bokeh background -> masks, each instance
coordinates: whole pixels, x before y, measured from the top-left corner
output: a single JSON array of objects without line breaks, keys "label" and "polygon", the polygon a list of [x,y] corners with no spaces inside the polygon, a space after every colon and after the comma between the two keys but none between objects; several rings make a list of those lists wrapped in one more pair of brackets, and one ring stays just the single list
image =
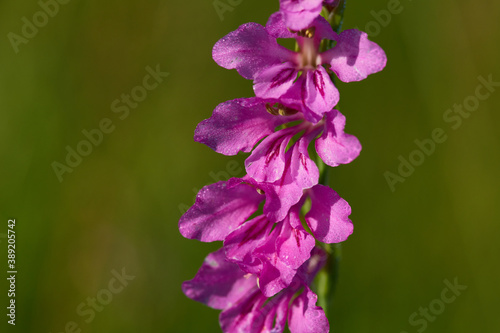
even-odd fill
[{"label": "bokeh background", "polygon": [[[0,182],[0,268],[5,272],[7,219],[17,220],[17,319],[15,328],[8,325],[2,312],[1,332],[72,332],[72,321],[84,332],[219,332],[218,312],[186,298],[180,288],[182,281],[192,278],[208,252],[221,246],[182,239],[176,227],[183,208],[192,205],[196,191],[230,169],[233,176],[243,176],[243,156],[225,157],[192,140],[196,123],[210,116],[216,104],[233,98],[252,96],[251,82],[217,66],[211,58],[211,47],[220,38],[249,20],[263,24],[278,7],[278,0],[241,1],[219,17],[212,1],[183,1],[73,0],[59,7],[59,12],[16,52],[7,37],[10,32],[20,35],[24,17],[31,18],[41,7],[36,1],[0,1]],[[357,135],[364,147],[361,156],[351,164],[331,170],[331,186],[352,204],[355,232],[344,245],[334,318],[330,319],[334,332],[415,332],[423,326],[411,326],[408,317],[440,296],[447,279],[469,287],[424,329],[428,332],[496,332],[500,329],[498,267],[500,221],[499,204],[499,125],[500,86],[454,131],[443,119],[444,112],[475,93],[479,75],[500,82],[500,1],[447,0],[401,0],[402,10],[381,25],[370,12],[386,10],[393,0],[348,1],[344,28],[368,28],[373,40],[384,48],[389,58],[387,69],[359,83],[339,84],[342,111],[347,117],[347,132]],[[442,128],[449,138],[392,192],[383,175],[387,171],[397,173],[399,155],[407,158],[417,147],[413,141],[429,138],[434,128]],[[103,118],[111,119],[114,130],[60,182],[52,167],[54,161],[65,163],[67,145],[74,149],[84,137],[81,131],[96,129]],[[111,110],[111,103],[142,83],[147,66],[171,73],[123,120]],[[108,287],[114,271],[123,271],[135,278],[87,323],[76,308]],[[7,311],[6,280],[0,282],[0,308]]]}]

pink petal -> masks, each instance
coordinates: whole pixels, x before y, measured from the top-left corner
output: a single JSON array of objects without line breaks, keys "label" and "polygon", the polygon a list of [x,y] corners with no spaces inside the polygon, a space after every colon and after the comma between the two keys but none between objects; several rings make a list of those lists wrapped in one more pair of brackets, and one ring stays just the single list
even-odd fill
[{"label": "pink petal", "polygon": [[[296,270],[306,261],[311,257],[311,251],[315,245],[315,240],[310,234],[305,231],[301,224],[299,216],[299,209],[291,209],[288,222],[283,224],[283,229],[278,238],[276,244],[278,258],[286,265],[292,269]],[[292,225],[296,225],[293,228]]]},{"label": "pink petal", "polygon": [[326,70],[321,65],[314,71],[308,71],[307,74],[305,84],[305,95],[303,95],[304,100],[303,101],[304,105],[318,114],[322,114],[331,110],[339,102],[339,92],[332,82]]},{"label": "pink petal", "polygon": [[330,63],[332,69],[341,81],[346,82],[359,81],[364,79],[369,75],[380,71],[385,67],[387,59],[383,50],[376,43],[369,41],[366,33],[353,29],[342,31],[339,36],[335,47],[325,52],[321,55],[324,63]]},{"label": "pink petal", "polygon": [[264,183],[258,182],[250,177],[246,178],[251,184],[264,191],[266,198],[263,210],[265,215],[273,222],[277,222],[283,220],[291,207],[299,202],[303,195],[303,190],[307,189],[317,184],[319,179],[319,172],[317,167],[313,161],[309,158],[307,151],[307,147],[310,141],[314,136],[314,132],[310,135],[302,138],[297,142],[286,153],[286,161],[282,178],[272,183]]},{"label": "pink petal", "polygon": [[279,222],[263,244],[255,250],[253,254],[261,260],[263,264],[262,272],[259,275],[260,288],[265,296],[270,297],[274,295],[290,285],[300,266],[310,258],[310,254],[315,245],[315,239],[303,229],[299,217],[299,211],[301,206],[296,206],[290,210],[290,214],[283,222]]},{"label": "pink petal", "polygon": [[179,222],[179,229],[181,234],[187,238],[208,242],[224,240],[226,236],[234,230],[256,211],[263,198],[254,188],[246,184],[240,184],[228,185],[236,182],[231,180],[227,182],[220,182],[206,186],[199,191],[195,203],[181,218]]},{"label": "pink petal", "polygon": [[310,143],[317,135],[317,131],[313,131],[299,139],[292,148],[292,152],[290,170],[295,183],[302,189],[307,189],[312,187],[318,183],[319,179],[319,171],[314,161],[309,158],[308,147]]},{"label": "pink petal", "polygon": [[257,74],[254,81],[254,91],[257,97],[264,98],[271,98],[278,99],[290,88],[296,79],[298,73],[295,67],[295,65],[290,62],[286,62],[280,64],[274,65],[265,69]]},{"label": "pink petal", "polygon": [[265,308],[265,312],[261,310],[261,308],[267,299],[259,290],[256,290],[243,296],[237,303],[221,312],[219,319],[221,328],[224,333],[262,332],[267,316],[272,308]]},{"label": "pink petal", "polygon": [[317,139],[315,144],[317,153],[326,164],[333,167],[343,164],[351,163],[359,154],[361,150],[361,145],[358,139],[354,136],[344,133],[345,121],[346,123],[345,117],[338,110],[333,110],[326,114],[325,128],[321,137]]},{"label": "pink petal", "polygon": [[287,317],[288,305],[294,293],[283,293],[271,299],[266,298],[259,291],[250,293],[241,299],[238,303],[222,312],[220,316],[220,322],[223,333],[278,333],[283,332],[286,322]]},{"label": "pink petal", "polygon": [[283,13],[286,24],[286,26],[293,30],[301,30],[307,28],[318,16],[321,12],[322,8],[322,0],[280,0],[280,11]]},{"label": "pink petal", "polygon": [[219,104],[215,109],[211,118],[205,120],[198,124],[194,137],[195,141],[205,144],[217,152],[226,155],[236,155],[239,151],[250,152],[256,143],[265,137],[273,133],[276,127],[291,120],[286,117],[272,115],[266,110],[265,101],[257,98],[243,98],[229,101]]},{"label": "pink petal", "polygon": [[250,291],[255,291],[257,287],[256,278],[253,276],[245,277],[245,273],[240,270],[238,266],[226,260],[223,249],[217,251],[208,255],[199,271],[193,279],[182,284],[182,289],[186,296],[194,300],[216,309],[224,309],[234,305]]},{"label": "pink petal", "polygon": [[226,257],[231,261],[239,265],[241,269],[248,273],[257,274],[262,268],[261,261],[254,256],[253,251],[258,247],[265,243],[266,240],[270,233],[274,223],[269,222],[267,218],[263,216],[259,216],[244,223],[225,238],[224,247],[226,253]]},{"label": "pink petal", "polygon": [[299,295],[293,302],[289,314],[288,322],[291,333],[325,333],[329,332],[329,325],[328,320],[322,308],[316,305],[317,299],[317,295],[312,292],[307,286],[301,295]]},{"label": "pink petal", "polygon": [[271,15],[266,25],[266,31],[272,36],[276,38],[295,38],[297,35],[289,30],[286,25],[283,17],[283,13],[277,12]]},{"label": "pink petal", "polygon": [[247,174],[259,182],[274,182],[282,177],[285,166],[285,151],[288,144],[294,135],[300,131],[300,127],[295,126],[277,131],[264,139],[254,150],[250,156],[246,159],[245,163]]},{"label": "pink petal", "polygon": [[266,29],[270,35],[276,38],[295,38],[301,47],[307,37],[302,37],[297,34],[297,32],[292,32],[289,30],[298,31],[308,28],[314,28],[314,46],[318,49],[322,40],[324,39],[333,40],[337,40],[337,35],[333,30],[327,20],[322,17],[314,13],[317,9],[305,13],[310,17],[301,17],[308,23],[299,29],[295,29],[287,25],[285,17],[292,20],[297,14],[290,12],[278,12],[271,15],[266,25]]},{"label": "pink petal", "polygon": [[241,26],[235,31],[231,32],[216,43],[213,48],[212,55],[217,64],[228,69],[235,69],[244,77],[248,79],[253,79],[255,74],[273,65],[278,64],[289,59],[293,53],[277,43],[276,39],[269,35],[263,26],[256,23],[248,23]]},{"label": "pink petal", "polygon": [[321,242],[328,243],[336,243],[344,241],[353,233],[353,225],[349,217],[351,209],[348,203],[329,187],[322,185],[315,185],[309,192],[312,205],[310,211],[306,214],[305,219],[315,238]]},{"label": "pink petal", "polygon": [[295,177],[290,173],[291,155],[290,153],[287,161],[288,169],[282,178],[274,183],[270,184],[266,184],[266,186],[261,186],[266,195],[266,201],[264,205],[264,212],[271,221],[278,221],[283,220],[292,206],[299,202],[302,197],[304,189],[295,181]]},{"label": "pink petal", "polygon": [[286,94],[282,96],[281,100],[286,106],[290,108],[295,109],[301,112],[306,120],[312,123],[317,123],[323,118],[323,114],[320,111],[319,113],[311,109],[304,105],[305,95],[306,90],[305,87],[305,83],[304,74],[297,79],[297,80],[287,92]]},{"label": "pink petal", "polygon": [[316,70],[304,72],[282,98],[283,103],[302,112],[307,120],[313,123],[316,123],[323,118],[324,113],[331,111],[334,106],[339,102],[339,92],[332,82],[328,74],[324,68],[320,66]]}]

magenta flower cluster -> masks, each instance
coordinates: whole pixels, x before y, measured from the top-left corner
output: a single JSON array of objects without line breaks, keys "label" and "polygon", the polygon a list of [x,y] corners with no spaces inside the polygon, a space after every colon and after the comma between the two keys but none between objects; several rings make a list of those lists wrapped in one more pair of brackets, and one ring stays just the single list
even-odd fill
[{"label": "magenta flower cluster", "polygon": [[[244,24],[217,42],[213,49],[213,58],[221,67],[237,70],[242,77],[253,81],[255,97],[227,101],[216,107],[212,116],[198,124],[194,139],[225,155],[235,155],[241,152],[250,153],[245,162],[247,175],[206,186],[198,194],[195,203],[180,219],[179,230],[184,237],[204,242],[223,241],[223,248],[208,255],[194,279],[184,282],[183,291],[190,298],[221,310],[220,323],[223,332],[282,332],[287,324],[292,333],[329,332],[329,324],[323,309],[316,305],[317,296],[311,289],[312,280],[325,264],[327,255],[318,243],[338,243],[346,240],[353,231],[350,205],[330,188],[319,183],[320,171],[309,153],[313,141],[316,154],[327,165],[332,167],[349,163],[359,155],[361,146],[357,138],[344,132],[346,119],[336,108],[340,94],[331,79],[334,75],[343,82],[359,81],[385,68],[386,56],[378,45],[368,40],[366,33],[353,29],[337,34],[320,14],[324,5],[334,9],[338,1],[308,0],[280,0],[280,11],[271,15],[265,27],[255,23]],[[298,51],[288,50],[276,41],[280,38],[296,39]]]}]

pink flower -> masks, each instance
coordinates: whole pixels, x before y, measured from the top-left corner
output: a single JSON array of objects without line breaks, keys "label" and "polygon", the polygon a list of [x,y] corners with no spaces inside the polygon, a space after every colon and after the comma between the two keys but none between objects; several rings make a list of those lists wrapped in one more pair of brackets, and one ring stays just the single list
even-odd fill
[{"label": "pink flower", "polygon": [[271,332],[278,333],[283,331],[287,322],[291,333],[325,333],[329,331],[328,321],[322,308],[316,305],[317,297],[309,287],[315,275],[325,264],[325,253],[317,247],[312,253],[311,259],[302,265],[290,285],[272,298],[265,297],[258,288],[258,280],[255,276],[247,274],[240,270],[238,266],[226,260],[222,249],[208,255],[194,279],[183,283],[183,292],[190,298],[205,304],[213,308],[223,310],[220,315],[220,323],[223,333],[243,333]]},{"label": "pink flower", "polygon": [[[309,144],[320,135],[315,144],[317,153],[326,164],[333,167],[349,163],[359,155],[361,146],[357,138],[344,132],[345,118],[338,110],[332,110],[326,113],[324,119],[315,124],[305,120],[304,115],[271,100],[264,100],[257,98],[248,98],[225,102],[216,107],[211,118],[202,121],[195,130],[195,141],[206,144],[217,152],[227,155],[236,155],[239,151],[252,152],[245,162],[246,170],[251,178],[265,187],[272,187],[275,191],[287,197],[291,205],[280,205],[289,208],[300,200],[303,190],[310,188],[318,183],[319,174],[317,166],[309,157],[308,148]],[[293,122],[298,124],[275,131],[276,126],[285,125]],[[283,212],[277,215],[273,220],[280,220],[284,217]],[[298,140],[286,149],[294,136]]]},{"label": "pink flower", "polygon": [[315,245],[315,238],[303,229],[299,216],[301,205],[293,207],[289,214],[284,220],[277,223],[270,223],[266,217],[262,215],[246,222],[227,236],[224,242],[224,249],[228,260],[237,264],[244,272],[253,274],[259,278],[261,292],[268,297],[273,296],[290,285],[299,268],[310,256],[311,251]]},{"label": "pink flower", "polygon": [[[346,82],[359,81],[383,69],[386,63],[385,53],[378,45],[368,40],[366,33],[354,29],[345,31],[337,35],[323,17],[316,17],[306,32],[291,33],[287,28],[282,13],[272,14],[265,28],[257,23],[244,24],[217,42],[213,49],[213,58],[221,66],[228,69],[236,69],[243,77],[254,80],[254,89],[256,96],[265,99],[278,99],[285,104],[304,113],[305,118],[312,123],[317,122],[338,103],[339,93],[330,78],[328,70],[334,72],[340,80]],[[277,38],[295,38],[300,48],[300,52],[294,52],[285,48],[277,43]],[[320,42],[325,39],[335,41],[335,47],[319,53]]]},{"label": "pink flower", "polygon": [[[260,288],[264,295],[270,297],[290,285],[300,266],[309,258],[311,250],[315,244],[315,239],[327,243],[337,243],[346,240],[353,230],[353,226],[349,217],[351,209],[347,202],[327,186],[317,185],[306,191],[299,199],[299,203],[281,208],[281,199],[285,198],[284,204],[287,205],[286,197],[273,193],[271,189],[246,177],[242,179],[233,179],[207,186],[201,190],[194,205],[181,218],[178,226],[183,237],[207,242],[224,240],[224,249],[228,260],[239,265],[244,272],[253,274],[259,278]],[[311,200],[311,208],[305,216],[305,221],[311,231],[312,235],[304,230],[299,215],[302,205],[308,196]],[[264,214],[246,221],[255,212],[265,195],[266,201],[264,208]],[[275,222],[270,221],[269,216],[276,217],[276,210],[285,211],[283,218]],[[265,191],[263,196],[257,192]]]}]

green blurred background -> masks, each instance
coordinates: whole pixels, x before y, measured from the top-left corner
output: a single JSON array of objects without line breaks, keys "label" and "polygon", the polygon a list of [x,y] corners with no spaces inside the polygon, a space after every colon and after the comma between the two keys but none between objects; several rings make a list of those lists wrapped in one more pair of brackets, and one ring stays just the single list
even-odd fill
[{"label": "green blurred background", "polygon": [[[247,21],[263,23],[278,6],[278,0],[243,1],[219,17],[211,1],[70,1],[16,52],[7,38],[9,31],[20,35],[24,16],[30,19],[41,8],[36,1],[0,1],[0,76],[0,178],[0,268],[6,270],[7,219],[17,220],[17,326],[6,324],[7,280],[0,283],[1,332],[64,332],[68,322],[73,321],[84,332],[218,332],[218,312],[188,299],[181,293],[181,282],[192,278],[207,253],[221,246],[183,239],[176,228],[182,207],[191,206],[196,191],[229,166],[235,176],[241,176],[244,156],[224,157],[193,141],[193,132],[198,122],[210,116],[216,104],[234,98],[252,96],[251,82],[217,66],[211,58],[211,48],[218,39]],[[500,327],[498,274],[499,234],[499,125],[500,87],[454,131],[442,118],[446,110],[475,93],[479,75],[500,82],[500,2],[464,0],[401,0],[402,10],[387,24],[377,23],[372,13],[388,9],[388,0],[348,1],[344,28],[371,28],[372,39],[384,48],[388,56],[387,69],[359,83],[339,84],[342,111],[347,117],[347,132],[357,135],[364,147],[361,156],[351,164],[331,170],[331,186],[351,203],[355,232],[344,245],[340,279],[331,326],[335,332],[415,332],[423,326],[411,326],[408,317],[440,296],[446,278],[469,287],[424,330],[428,332],[498,332]],[[393,193],[384,178],[384,171],[397,172],[399,155],[406,157],[417,148],[413,140],[429,138],[434,128],[442,128],[448,137]],[[96,129],[103,118],[109,118],[116,128],[60,182],[52,169],[53,161],[64,163],[67,145],[74,149],[84,137],[81,131]],[[171,74],[122,120],[109,107],[113,101],[142,83],[146,66],[157,66]],[[135,278],[87,323],[76,307],[106,289],[114,271],[123,271]]]}]

